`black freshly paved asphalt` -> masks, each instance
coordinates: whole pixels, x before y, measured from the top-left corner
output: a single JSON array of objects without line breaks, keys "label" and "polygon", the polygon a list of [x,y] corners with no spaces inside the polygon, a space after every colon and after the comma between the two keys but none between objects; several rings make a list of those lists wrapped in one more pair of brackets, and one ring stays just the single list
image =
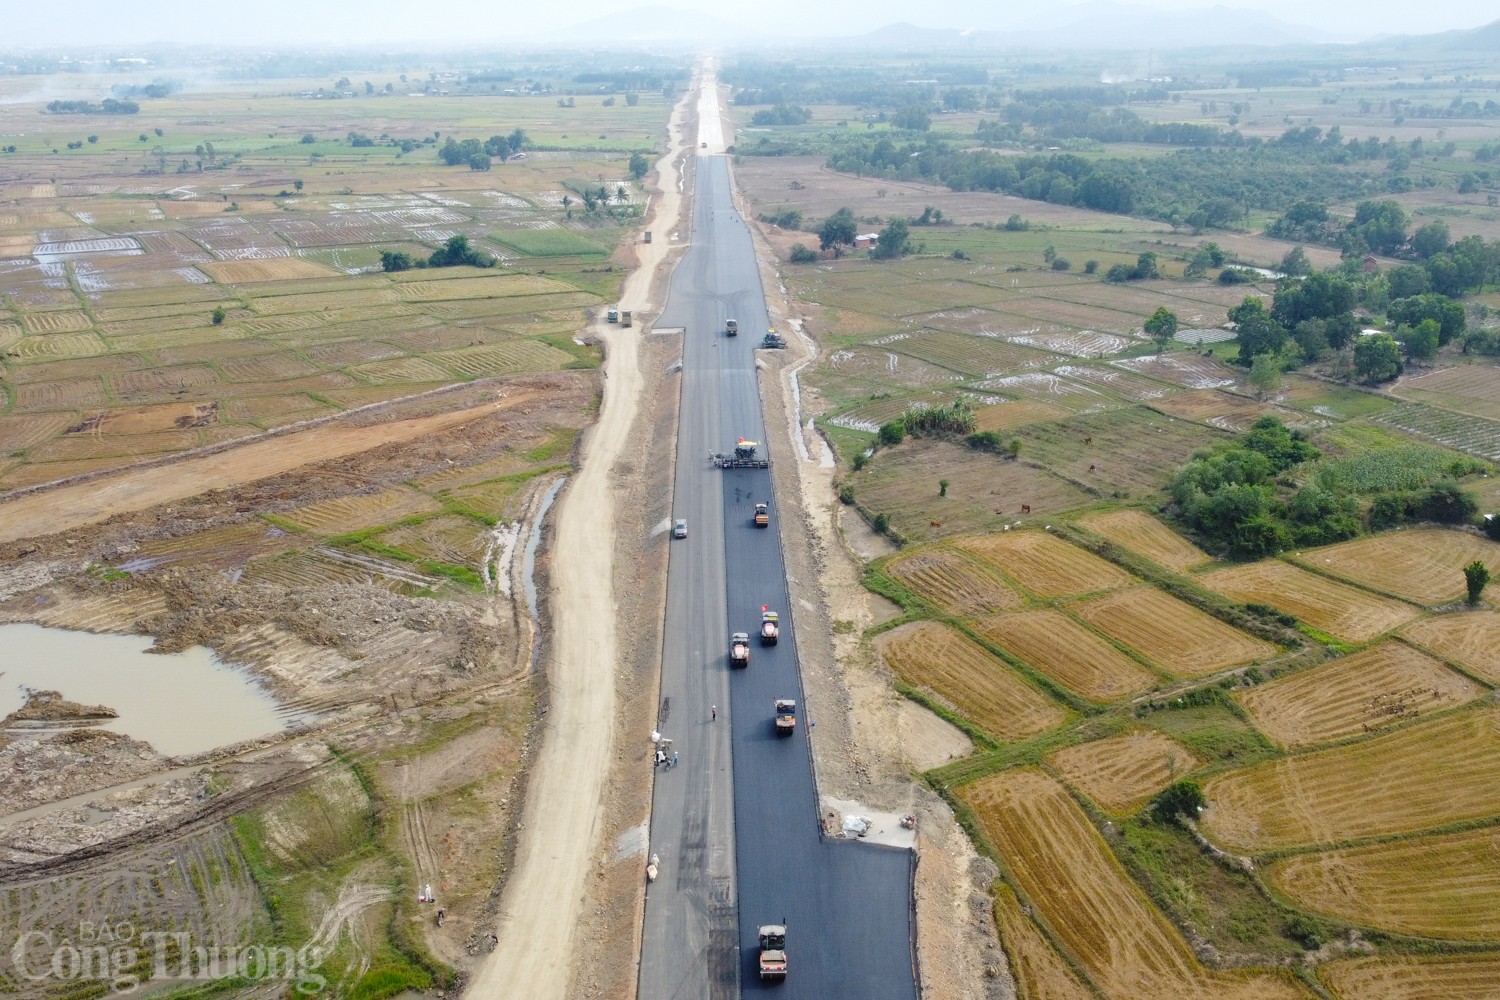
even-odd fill
[{"label": "black freshly paved asphalt", "polygon": [[[737,437],[765,441],[754,354],[768,323],[751,236],[733,207],[726,159],[707,155],[697,160],[692,246],[673,276],[669,306],[655,326],[685,328],[682,397],[673,515],[690,517],[690,539],[674,543],[670,562],[663,673],[663,731],[691,749],[677,770],[658,773],[653,806],[651,850],[663,853],[663,876],[648,892],[640,984],[641,1000],[669,997],[734,997],[736,972],[742,993],[773,991],[789,998],[914,998],[912,883],[914,856],[910,851],[822,838],[807,732],[823,706],[807,703],[802,690],[779,526],[769,470],[715,470],[708,452],[730,452]],[[784,922],[788,925],[788,980],[764,984],[758,979],[757,925]],[[799,700],[796,735],[778,738],[773,728],[773,701],[784,696]],[[752,634],[750,668],[731,671],[727,655],[728,632]],[[781,642],[770,648],[756,642],[762,604],[781,613]],[[751,522],[756,501],[772,502],[772,528],[756,529]],[[724,336],[724,319],[739,320],[739,337]],[[771,463],[797,461],[793,454],[770,454]],[[722,871],[732,841],[734,871]],[[718,722],[707,720],[710,705],[720,706]],[[723,802],[731,776],[733,811]]]}]

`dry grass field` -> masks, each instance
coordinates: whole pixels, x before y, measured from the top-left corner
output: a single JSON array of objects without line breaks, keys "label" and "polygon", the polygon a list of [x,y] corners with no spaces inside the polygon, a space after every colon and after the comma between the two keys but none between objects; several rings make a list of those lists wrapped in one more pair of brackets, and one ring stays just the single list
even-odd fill
[{"label": "dry grass field", "polygon": [[1198,963],[1187,943],[1123,871],[1102,838],[1060,783],[1035,770],[1012,770],[989,776],[961,789],[1012,878],[1031,903],[1033,911],[1107,996],[1138,1000],[1275,1000],[1307,997],[1307,993],[1281,974],[1248,970],[1210,971]]},{"label": "dry grass field", "polygon": [[1117,701],[1155,686],[1159,681],[1151,672],[1100,637],[1060,611],[1037,610],[978,619],[972,624],[976,631],[1016,657],[1080,696],[1101,703]]},{"label": "dry grass field", "polygon": [[1166,568],[1179,572],[1185,572],[1210,560],[1209,556],[1152,516],[1138,510],[1122,510],[1086,516],[1078,521],[1081,526],[1131,552],[1144,557]]},{"label": "dry grass field", "polygon": [[1477,830],[1290,857],[1276,861],[1266,872],[1270,883],[1299,906],[1334,917],[1397,933],[1450,940],[1500,942],[1500,827],[1491,826]]},{"label": "dry grass field", "polygon": [[1198,389],[1173,394],[1150,404],[1156,409],[1182,419],[1204,424],[1233,433],[1244,433],[1259,418],[1268,414],[1273,415],[1294,426],[1306,423],[1305,419],[1290,411],[1284,410],[1272,404],[1214,389]]},{"label": "dry grass field", "polygon": [[1035,400],[1014,400],[977,408],[975,414],[977,431],[1004,431],[1034,423],[1057,420],[1068,417],[1071,411],[1047,402]]},{"label": "dry grass field", "polygon": [[1491,684],[1500,685],[1500,616],[1491,611],[1468,611],[1426,618],[1410,625],[1401,634],[1437,655],[1456,663]]},{"label": "dry grass field", "polygon": [[1469,956],[1439,956],[1425,957],[1401,956],[1342,959],[1322,965],[1318,970],[1319,978],[1339,1000],[1500,1000],[1500,955],[1482,954]]},{"label": "dry grass field", "polygon": [[1205,574],[1199,579],[1203,585],[1236,601],[1268,604],[1338,638],[1352,642],[1364,642],[1408,622],[1419,614],[1418,608],[1331,580],[1276,559],[1266,559],[1252,564],[1232,567]]},{"label": "dry grass field", "polygon": [[1500,421],[1500,381],[1495,365],[1487,363],[1471,363],[1403,377],[1390,390],[1396,395],[1435,406]]},{"label": "dry grass field", "polygon": [[1479,685],[1446,667],[1443,663],[1396,640],[1387,640],[1369,649],[1235,694],[1259,729],[1280,745],[1298,747],[1337,740],[1363,732],[1375,732],[1429,713],[1461,705],[1485,693]]},{"label": "dry grass field", "polygon": [[1048,757],[1048,762],[1060,772],[1064,779],[1109,812],[1119,814],[1126,813],[1169,785],[1202,766],[1203,762],[1180,744],[1155,730],[1137,730],[1059,750]]},{"label": "dry grass field", "polygon": [[1021,985],[1021,995],[1029,1000],[1094,1000],[1095,995],[1066,964],[1022,907],[1014,892],[1003,882],[995,886],[995,917],[999,928],[1001,940],[1011,964],[1011,973]]},{"label": "dry grass field", "polygon": [[[893,525],[909,543],[921,543],[968,532],[995,531],[1023,516],[1020,506],[1029,505],[1034,519],[1081,507],[1090,501],[1089,495],[1065,480],[1022,462],[1011,462],[976,453],[966,446],[945,442],[924,442],[919,446],[900,446],[889,451],[848,477],[861,504],[875,514],[888,513]],[[950,480],[946,498],[939,495],[939,480]]]},{"label": "dry grass field", "polygon": [[907,683],[929,691],[987,733],[1006,741],[1025,739],[1061,724],[1067,717],[1067,712],[1025,681],[1006,664],[958,632],[933,622],[916,622],[897,629],[883,637],[880,651],[891,670]]},{"label": "dry grass field", "polygon": [[1090,624],[1117,641],[1133,649],[1169,673],[1181,677],[1196,677],[1276,654],[1276,647],[1231,627],[1201,611],[1153,587],[1146,586],[1127,589],[1076,604],[1071,609]]},{"label": "dry grass field", "polygon": [[966,616],[1015,609],[1021,605],[1021,597],[991,569],[964,552],[946,546],[923,549],[902,554],[886,563],[883,570],[886,574],[947,614]]},{"label": "dry grass field", "polygon": [[1299,553],[1296,561],[1374,589],[1426,605],[1436,605],[1461,599],[1466,591],[1463,567],[1476,559],[1500,569],[1500,544],[1469,532],[1436,528],[1417,528],[1409,530],[1386,532]]},{"label": "dry grass field", "polygon": [[1500,711],[1484,708],[1439,717],[1352,744],[1269,762],[1211,779],[1204,787],[1211,804],[1201,823],[1206,836],[1227,848],[1248,853],[1341,842],[1357,838],[1407,833],[1443,825],[1500,815]]},{"label": "dry grass field", "polygon": [[956,544],[994,565],[1028,591],[1042,598],[1066,597],[1127,586],[1135,580],[1130,575],[1107,561],[1042,531],[1013,531],[959,539]]}]

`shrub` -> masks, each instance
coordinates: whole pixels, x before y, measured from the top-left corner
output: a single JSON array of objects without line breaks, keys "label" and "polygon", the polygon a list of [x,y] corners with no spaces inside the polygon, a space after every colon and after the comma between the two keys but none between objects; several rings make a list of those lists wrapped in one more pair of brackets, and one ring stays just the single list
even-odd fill
[{"label": "shrub", "polygon": [[902,421],[898,420],[888,422],[880,426],[878,434],[879,443],[883,446],[894,446],[902,443],[906,434],[906,427]]},{"label": "shrub", "polygon": [[884,535],[888,533],[890,528],[890,520],[888,514],[882,513],[874,518],[872,524],[873,529],[878,533]]},{"label": "shrub", "polygon": [[839,501],[847,506],[853,505],[855,498],[853,486],[847,483],[840,486],[838,493]]},{"label": "shrub", "polygon": [[813,263],[817,261],[818,257],[817,253],[801,243],[797,243],[791,248],[788,259],[790,263],[798,264]]},{"label": "shrub", "polygon": [[1091,275],[1096,273],[1098,269],[1099,264],[1098,260],[1090,259],[1085,261],[1084,268],[1084,273]]},{"label": "shrub", "polygon": [[1176,822],[1179,816],[1185,816],[1191,819],[1196,817],[1199,809],[1207,803],[1201,787],[1197,782],[1190,779],[1184,779],[1173,784],[1159,794],[1153,802],[1152,808],[1160,818],[1170,822]]},{"label": "shrub", "polygon": [[1067,271],[1071,269],[1071,264],[1067,259],[1060,257],[1055,257],[1051,262],[1050,266],[1053,271]]},{"label": "shrub", "polygon": [[212,324],[216,326],[222,325],[226,317],[226,310],[221,306],[214,309],[211,315]]}]

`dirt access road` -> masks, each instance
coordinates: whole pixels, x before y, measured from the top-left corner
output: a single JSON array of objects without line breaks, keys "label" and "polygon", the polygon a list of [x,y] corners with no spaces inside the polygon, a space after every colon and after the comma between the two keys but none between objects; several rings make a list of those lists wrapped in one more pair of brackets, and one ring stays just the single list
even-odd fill
[{"label": "dirt access road", "polygon": [[[611,759],[615,706],[614,666],[618,660],[614,582],[616,494],[613,467],[625,451],[640,405],[642,379],[638,359],[639,330],[598,324],[592,332],[606,345],[604,393],[599,418],[583,444],[580,470],[560,498],[551,563],[552,656],[549,667],[546,722],[530,779],[515,863],[501,904],[500,945],[470,980],[472,997],[564,1000],[579,944],[574,936],[586,896],[586,880],[604,824],[605,779]],[[651,301],[653,281],[672,246],[664,241],[637,244],[638,266],[624,284],[620,307],[642,312],[661,305]],[[676,229],[682,210],[678,158],[689,144],[681,142],[657,163],[659,199],[646,224],[660,233]],[[695,98],[691,90],[674,111],[669,135],[683,135],[682,122]]]},{"label": "dirt access road", "polygon": [[101,522],[117,514],[144,510],[162,504],[271,477],[315,463],[367,452],[382,445],[404,442],[449,429],[509,407],[519,406],[535,396],[533,392],[512,392],[501,400],[446,413],[362,426],[337,424],[271,435],[259,441],[141,469],[126,470],[51,489],[40,490],[0,504],[0,543],[65,531]]}]

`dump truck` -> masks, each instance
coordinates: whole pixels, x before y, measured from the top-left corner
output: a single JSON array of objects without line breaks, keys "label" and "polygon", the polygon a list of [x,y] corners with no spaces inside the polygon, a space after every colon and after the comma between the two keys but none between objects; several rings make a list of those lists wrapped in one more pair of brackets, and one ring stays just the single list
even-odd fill
[{"label": "dump truck", "polygon": [[632,312],[629,310],[622,310],[620,314],[620,322],[623,327],[632,327]]},{"label": "dump truck", "polygon": [[727,336],[732,337],[737,336],[738,330],[738,325],[736,320],[731,318],[725,321],[725,332]]},{"label": "dump truck", "polygon": [[772,327],[764,336],[760,345],[762,348],[775,349],[781,349],[787,346],[786,341]]},{"label": "dump truck", "polygon": [[762,980],[783,980],[787,977],[786,930],[785,925],[762,925],[758,928],[759,954],[759,975]]},{"label": "dump truck", "polygon": [[731,635],[729,654],[731,667],[742,668],[748,667],[750,658],[750,646],[748,633],[743,632],[736,632]]},{"label": "dump truck", "polygon": [[796,726],[796,701],[792,699],[779,698],[774,701],[774,723],[777,736],[788,736],[793,734]]},{"label": "dump truck", "polygon": [[767,459],[759,457],[758,452],[761,443],[739,438],[733,452],[729,454],[713,454],[714,465],[724,469],[764,469],[770,467]]},{"label": "dump truck", "polygon": [[760,632],[760,641],[763,646],[775,646],[779,640],[779,616],[777,612],[767,610],[763,605]]},{"label": "dump truck", "polygon": [[610,308],[607,312],[607,322],[613,324],[618,322],[619,316],[619,312],[617,308]]},{"label": "dump truck", "polygon": [[644,243],[649,244],[653,243],[653,235],[652,231],[644,231]]},{"label": "dump truck", "polygon": [[758,528],[765,528],[769,526],[769,515],[768,504],[764,502],[755,503],[753,521],[754,525]]}]

